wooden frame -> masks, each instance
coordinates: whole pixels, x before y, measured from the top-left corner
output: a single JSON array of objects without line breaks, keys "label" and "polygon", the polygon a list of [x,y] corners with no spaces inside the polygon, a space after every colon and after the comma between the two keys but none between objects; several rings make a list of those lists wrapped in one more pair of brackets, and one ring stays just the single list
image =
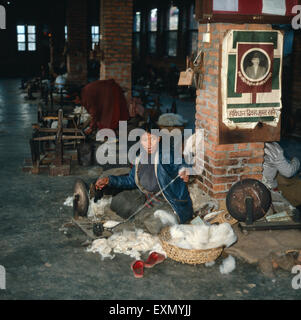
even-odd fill
[{"label": "wooden frame", "polygon": [[[234,13],[236,14],[230,13],[223,13],[217,12],[216,14],[213,10],[213,0],[195,0],[195,7],[196,19],[201,23],[207,23],[209,22],[214,23],[218,22],[233,23],[246,23],[269,24],[290,24],[294,14],[287,16],[283,16],[266,14],[262,14],[258,12],[258,14],[244,14]],[[294,1],[298,4],[301,4],[301,0],[285,0],[288,1]],[[251,0],[254,2],[258,2],[263,0]]]}]

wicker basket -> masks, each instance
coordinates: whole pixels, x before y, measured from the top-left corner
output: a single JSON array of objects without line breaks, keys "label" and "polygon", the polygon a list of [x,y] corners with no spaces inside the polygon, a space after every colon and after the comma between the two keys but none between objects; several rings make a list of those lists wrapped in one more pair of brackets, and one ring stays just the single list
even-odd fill
[{"label": "wicker basket", "polygon": [[211,224],[216,224],[229,223],[231,226],[237,223],[238,221],[231,216],[227,211],[223,211],[211,220],[209,220],[207,221]]},{"label": "wicker basket", "polygon": [[184,249],[171,244],[168,242],[171,238],[169,227],[166,227],[160,232],[159,237],[163,248],[169,258],[178,262],[195,265],[198,264],[202,264],[216,260],[219,257],[223,250],[223,247],[216,248],[203,250],[189,249]]}]

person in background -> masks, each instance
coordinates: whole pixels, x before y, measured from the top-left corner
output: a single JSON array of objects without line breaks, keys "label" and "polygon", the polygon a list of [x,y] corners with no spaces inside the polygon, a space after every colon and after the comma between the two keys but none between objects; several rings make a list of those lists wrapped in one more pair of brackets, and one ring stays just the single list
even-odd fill
[{"label": "person in background", "polygon": [[276,178],[278,173],[287,178],[293,177],[298,171],[300,167],[300,162],[298,158],[294,157],[291,161],[287,160],[285,156],[284,157],[284,152],[280,145],[276,141],[271,143],[265,143],[264,153],[263,174],[263,181],[269,189],[277,190],[278,184]]},{"label": "person in background", "polygon": [[54,87],[56,89],[60,92],[61,90],[65,89],[65,88],[67,81],[68,74],[66,72],[65,74],[57,73],[55,78]]},{"label": "person in background", "polygon": [[84,106],[91,117],[91,121],[89,126],[85,133],[90,135],[95,130],[106,128],[114,130],[118,129],[119,121],[127,121],[129,118],[129,112],[126,99],[122,89],[112,78],[107,80],[98,80],[88,84],[82,88],[75,99],[75,103]]}]

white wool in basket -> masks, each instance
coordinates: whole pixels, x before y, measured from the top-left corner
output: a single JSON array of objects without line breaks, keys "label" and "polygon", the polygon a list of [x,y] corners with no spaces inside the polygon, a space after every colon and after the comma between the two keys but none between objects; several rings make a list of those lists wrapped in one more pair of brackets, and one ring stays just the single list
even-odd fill
[{"label": "white wool in basket", "polygon": [[210,240],[209,238],[210,245],[209,243],[210,248],[216,248],[221,246],[222,245],[228,247],[230,247],[237,239],[237,237],[234,232],[230,224],[228,223],[221,223],[223,224],[215,225],[211,225],[210,228]]},{"label": "white wool in basket", "polygon": [[170,243],[178,247],[186,249],[208,249],[217,248],[223,246],[229,247],[232,244],[237,240],[237,238],[230,224],[226,223],[216,225],[175,225],[170,228],[170,232],[171,238]]},{"label": "white wool in basket", "polygon": [[158,120],[158,125],[167,126],[181,126],[187,123],[188,121],[184,119],[181,115],[172,113],[167,113],[162,115],[161,115]]},{"label": "white wool in basket", "polygon": [[102,259],[108,257],[112,259],[115,257],[111,252],[117,253],[121,253],[129,256],[137,260],[141,259],[141,252],[157,252],[162,254],[166,256],[166,254],[162,248],[159,238],[143,231],[144,230],[138,229],[135,231],[128,231],[124,230],[123,232],[113,234],[110,238],[106,239],[101,239],[93,241],[92,246],[86,250],[89,252],[99,253],[102,257]]},{"label": "white wool in basket", "polygon": [[154,216],[160,218],[161,221],[163,225],[170,226],[177,224],[178,224],[178,222],[175,216],[176,215],[171,214],[164,210],[157,210],[154,212]]},{"label": "white wool in basket", "polygon": [[235,260],[230,254],[226,259],[225,258],[219,268],[221,273],[224,274],[228,274],[235,270],[236,264]]}]

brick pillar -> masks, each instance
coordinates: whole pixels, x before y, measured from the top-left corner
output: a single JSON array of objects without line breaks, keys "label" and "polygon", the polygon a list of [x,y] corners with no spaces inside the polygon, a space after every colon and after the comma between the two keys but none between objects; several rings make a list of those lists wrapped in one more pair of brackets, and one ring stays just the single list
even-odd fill
[{"label": "brick pillar", "polygon": [[84,85],[87,81],[87,42],[88,38],[87,23],[87,1],[83,0],[68,0],[67,3],[66,17],[68,30],[68,47],[67,62],[68,78],[68,82],[78,85]]},{"label": "brick pillar", "polygon": [[131,64],[132,62],[132,41],[133,19],[133,0],[101,0],[101,21],[102,47],[104,50],[104,60],[101,65],[100,75],[100,79],[113,79],[123,88],[128,89],[126,96],[131,96],[132,76]]},{"label": "brick pillar", "polygon": [[196,128],[203,128],[205,131],[205,168],[200,185],[202,189],[215,199],[225,199],[228,191],[234,183],[242,179],[247,178],[262,179],[262,169],[264,150],[264,143],[248,143],[219,145],[218,138],[219,113],[219,93],[221,89],[221,85],[219,81],[221,61],[222,58],[220,48],[226,31],[233,29],[244,30],[271,30],[271,25],[241,24],[211,23],[210,28],[211,38],[209,43],[202,42],[203,34],[207,29],[207,24],[199,24],[199,49],[203,50],[205,54],[204,59],[204,81],[202,90],[197,90],[196,109]]}]

